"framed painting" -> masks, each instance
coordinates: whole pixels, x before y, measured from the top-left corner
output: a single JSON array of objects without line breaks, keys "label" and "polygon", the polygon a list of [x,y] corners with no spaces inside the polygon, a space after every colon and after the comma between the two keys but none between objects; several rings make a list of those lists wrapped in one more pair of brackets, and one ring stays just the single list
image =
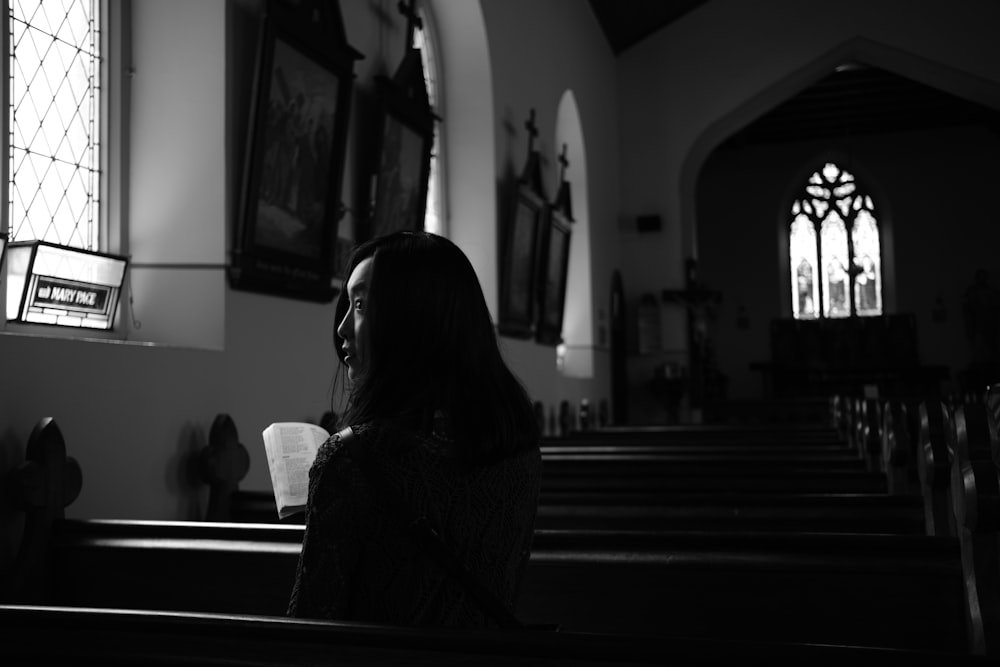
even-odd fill
[{"label": "framed painting", "polygon": [[[423,230],[436,116],[430,104],[420,51],[413,46],[414,22],[408,21],[407,44],[403,57],[392,77],[376,77],[376,112],[364,135],[369,137],[365,171],[368,176],[362,185],[370,188],[370,205],[365,227],[357,233],[358,238],[366,239],[402,230]],[[401,11],[412,18],[413,8],[400,3]]]},{"label": "framed painting", "polygon": [[498,327],[501,334],[521,338],[531,338],[535,332],[536,286],[540,233],[545,220],[545,201],[525,183],[519,181],[513,202],[513,212],[508,221],[502,245],[500,298]]},{"label": "framed painting", "polygon": [[290,21],[272,13],[264,21],[260,45],[239,216],[230,277],[233,287],[316,301],[331,301],[338,291],[334,279],[337,227],[343,211],[340,196],[355,54],[345,45],[341,50],[316,48],[315,42],[298,36]]},{"label": "framed painting", "polygon": [[429,173],[431,149],[433,142],[433,125],[423,127],[408,114],[402,112],[394,105],[387,105],[380,130],[378,157],[379,161],[375,175],[375,193],[371,232],[373,237],[401,230],[423,230]]},{"label": "framed painting", "polygon": [[562,342],[562,336],[571,236],[571,227],[565,215],[556,208],[550,208],[545,233],[545,239],[540,256],[542,267],[539,272],[539,308],[535,339],[540,343],[550,345],[557,345]]}]

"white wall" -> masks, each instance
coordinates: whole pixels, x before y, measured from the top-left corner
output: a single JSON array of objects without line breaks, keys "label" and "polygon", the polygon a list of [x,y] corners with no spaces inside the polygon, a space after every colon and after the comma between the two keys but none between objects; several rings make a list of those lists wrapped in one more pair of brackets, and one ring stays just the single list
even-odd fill
[{"label": "white wall", "polygon": [[[142,325],[130,332],[135,339],[180,345],[222,349],[225,332],[225,279],[227,200],[225,196],[227,180],[225,96],[226,84],[226,7],[223,1],[184,0],[170,3],[133,0],[132,43],[130,162],[128,225],[129,250],[133,264],[130,283],[136,309],[128,314]],[[141,264],[198,264],[219,267],[194,270],[147,268]]]}]

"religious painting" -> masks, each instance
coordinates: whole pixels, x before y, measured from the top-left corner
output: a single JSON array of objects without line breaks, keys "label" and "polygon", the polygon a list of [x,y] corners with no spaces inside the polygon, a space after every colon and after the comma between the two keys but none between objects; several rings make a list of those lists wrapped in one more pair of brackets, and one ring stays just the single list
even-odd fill
[{"label": "religious painting", "polygon": [[543,223],[544,203],[523,185],[518,188],[514,204],[515,210],[506,229],[501,267],[502,274],[499,329],[502,334],[517,337],[530,338],[534,332],[535,297],[536,291],[536,275],[540,230]]},{"label": "religious painting", "polygon": [[338,77],[281,39],[276,39],[265,120],[259,188],[257,192],[257,217],[253,228],[255,244],[310,258],[317,258],[323,250],[321,245],[325,186],[329,177],[333,130],[336,113]]},{"label": "religious painting", "polygon": [[369,210],[357,222],[362,224],[355,237],[363,240],[402,230],[423,230],[435,125],[438,119],[431,107],[420,50],[414,46],[414,33],[420,23],[411,4],[400,3],[400,12],[407,17],[407,38],[405,51],[392,77],[376,76],[376,105],[365,116],[372,120],[362,134],[367,140],[359,143],[363,146],[362,160],[364,177],[358,185],[369,190],[366,194],[370,201]]},{"label": "religious painting", "polygon": [[542,268],[539,272],[539,311],[536,338],[540,343],[554,345],[561,343],[571,238],[569,222],[558,210],[553,208],[550,212],[546,239],[541,252]]},{"label": "religious painting", "polygon": [[423,228],[429,171],[432,136],[418,129],[390,111],[384,115],[381,136],[381,147],[375,185],[375,202],[373,215],[372,236],[378,236],[401,230],[419,230]]},{"label": "religious painting", "polygon": [[332,281],[338,225],[342,209],[340,193],[352,75],[349,57],[337,59],[314,49],[274,21],[267,21],[259,51],[255,95],[243,185],[243,191],[231,277],[234,287],[327,302],[337,293]]}]

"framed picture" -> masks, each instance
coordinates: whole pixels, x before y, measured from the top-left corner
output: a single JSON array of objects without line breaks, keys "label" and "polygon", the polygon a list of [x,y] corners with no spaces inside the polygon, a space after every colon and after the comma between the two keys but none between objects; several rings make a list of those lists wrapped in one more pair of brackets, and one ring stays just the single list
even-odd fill
[{"label": "framed picture", "polygon": [[393,112],[390,106],[383,117],[380,138],[379,162],[375,179],[375,194],[372,227],[372,236],[378,236],[402,229],[413,230],[423,229],[427,192],[431,149],[433,137]]},{"label": "framed picture", "polygon": [[505,230],[502,246],[499,316],[499,330],[501,334],[513,337],[531,338],[535,332],[536,285],[540,234],[544,221],[546,205],[543,198],[524,181],[517,183],[512,212]]},{"label": "framed picture", "polygon": [[557,345],[562,342],[562,335],[571,235],[570,222],[563,213],[554,207],[550,207],[546,223],[545,238],[541,252],[541,268],[539,272],[539,309],[536,333],[536,339],[540,344]]},{"label": "framed picture", "polygon": [[368,128],[371,149],[368,166],[371,205],[367,228],[360,231],[359,238],[370,238],[401,230],[423,230],[430,164],[436,117],[430,105],[420,53],[413,45],[410,37],[403,57],[392,78],[380,77],[376,78],[377,113],[375,122]]},{"label": "framed picture", "polygon": [[272,13],[265,19],[258,54],[258,62],[240,209],[230,280],[238,288],[318,301],[331,301],[338,291],[333,281],[338,223],[342,213],[340,194],[352,83],[354,55],[344,42],[343,49],[317,48],[314,41],[298,36],[290,19]]}]

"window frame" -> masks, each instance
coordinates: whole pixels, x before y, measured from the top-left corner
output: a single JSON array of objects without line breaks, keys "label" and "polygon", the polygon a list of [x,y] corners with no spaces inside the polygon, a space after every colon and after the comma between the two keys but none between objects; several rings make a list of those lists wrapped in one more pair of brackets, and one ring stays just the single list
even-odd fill
[{"label": "window frame", "polygon": [[[421,55],[426,77],[430,78],[434,81],[433,89],[427,86],[430,105],[434,116],[430,163],[428,167],[428,196],[425,205],[424,229],[442,236],[448,236],[449,226],[448,222],[447,189],[444,125],[441,118],[445,95],[441,43],[438,34],[438,28],[433,13],[426,4],[422,4],[417,8],[421,23],[421,39],[430,45],[431,59]],[[435,206],[438,225],[437,230],[427,230],[427,212],[432,204]],[[432,178],[437,186],[436,197],[430,198]]]},{"label": "window frame", "polygon": [[[128,146],[130,80],[133,73],[131,53],[131,0],[99,0],[101,31],[100,162],[101,177],[98,193],[100,204],[98,224],[98,251],[128,256]],[[127,272],[121,291],[113,329],[105,331],[51,325],[10,322],[6,321],[6,268],[1,268],[0,276],[0,333],[36,335],[67,339],[127,340],[131,331],[130,286]],[[10,33],[8,24],[2,32],[3,56],[2,72],[5,84],[0,95],[3,111],[0,127],[6,143],[10,135]],[[5,144],[6,149],[0,168],[0,193],[2,197],[2,211],[0,215],[0,234],[10,236],[9,185],[10,174],[9,143]],[[4,13],[5,21],[9,21],[12,0],[0,0]]]},{"label": "window frame", "polygon": [[[847,169],[842,166],[843,161],[834,157],[809,162],[811,166],[820,161],[821,167],[810,166],[797,183],[789,206],[784,211],[783,239],[785,272],[784,289],[792,287],[792,291],[787,297],[793,319],[797,321],[815,321],[829,319],[846,320],[858,318],[879,317],[887,314],[886,291],[887,260],[885,251],[886,219],[883,206],[878,206],[879,214],[875,215],[872,190],[866,180],[858,178],[856,168]],[[794,287],[797,277],[797,268],[791,255],[793,226],[801,216],[813,227],[816,249],[816,286],[815,291],[818,295],[815,317],[802,317],[795,312],[795,295]],[[845,315],[830,316],[828,304],[829,300],[823,265],[825,257],[831,256],[823,254],[823,227],[832,214],[844,224],[846,234],[847,286],[847,298],[849,313]],[[880,305],[880,312],[876,314],[859,314],[856,294],[858,277],[863,272],[858,264],[854,240],[857,218],[864,211],[868,211],[874,224],[878,245],[878,301]],[[829,165],[835,167],[839,175],[848,173],[856,189],[847,195],[848,200],[859,196],[868,202],[861,210],[849,203],[848,208],[852,210],[849,215],[837,207],[836,201],[843,198],[833,193],[838,184],[824,181],[821,187],[828,188],[833,196],[827,202],[828,208],[821,217],[811,211],[806,204],[810,199],[809,187],[814,184],[812,177],[817,174],[821,175]]]}]

